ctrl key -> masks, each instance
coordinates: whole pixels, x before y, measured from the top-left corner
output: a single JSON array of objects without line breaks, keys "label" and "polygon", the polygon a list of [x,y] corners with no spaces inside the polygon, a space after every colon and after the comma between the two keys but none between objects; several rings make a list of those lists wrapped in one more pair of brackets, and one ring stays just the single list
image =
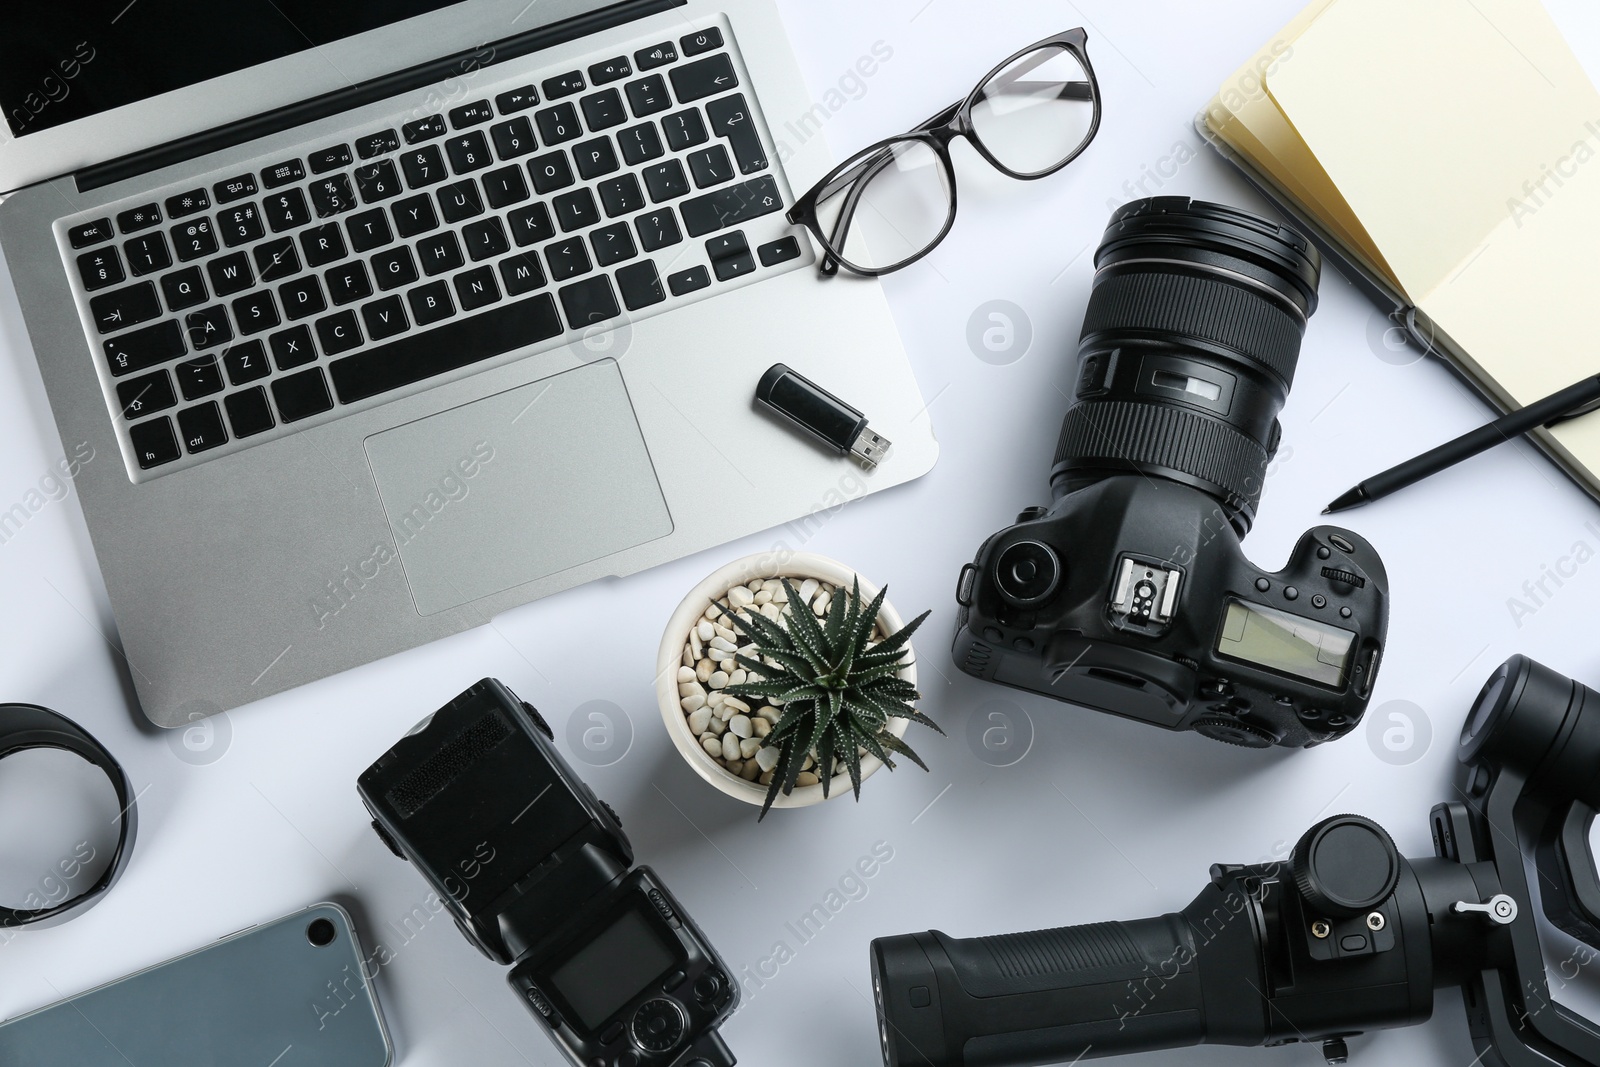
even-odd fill
[{"label": "ctrl key", "polygon": [[178,459],[180,455],[179,446],[170,419],[163,417],[132,426],[130,438],[136,460],[141,469],[148,470]]}]

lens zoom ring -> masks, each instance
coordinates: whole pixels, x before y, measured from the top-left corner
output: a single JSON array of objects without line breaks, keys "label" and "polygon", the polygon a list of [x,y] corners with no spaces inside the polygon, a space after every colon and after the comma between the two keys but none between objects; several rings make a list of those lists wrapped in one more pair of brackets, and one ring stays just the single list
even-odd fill
[{"label": "lens zoom ring", "polygon": [[1203,480],[1244,501],[1252,513],[1259,501],[1268,454],[1262,445],[1224,423],[1181,408],[1120,401],[1081,403],[1068,410],[1055,458],[1055,466],[1089,467],[1134,465],[1167,467]]},{"label": "lens zoom ring", "polygon": [[1287,385],[1292,385],[1305,325],[1266,297],[1217,279],[1184,274],[1140,272],[1105,275],[1093,288],[1081,337],[1122,329],[1159,330],[1209,341],[1248,356],[1269,369]]}]

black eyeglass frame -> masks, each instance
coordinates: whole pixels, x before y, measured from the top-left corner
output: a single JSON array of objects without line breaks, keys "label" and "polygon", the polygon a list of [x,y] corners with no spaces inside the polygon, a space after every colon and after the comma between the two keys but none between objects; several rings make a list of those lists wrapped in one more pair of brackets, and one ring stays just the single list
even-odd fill
[{"label": "black eyeglass frame", "polygon": [[[985,160],[1005,175],[1024,181],[1038,180],[1058,172],[1078,157],[1095,138],[1102,118],[1102,104],[1097,79],[1086,51],[1087,35],[1082,26],[1039,41],[1021,49],[991,69],[964,100],[945,109],[912,130],[877,142],[846,160],[805,193],[786,214],[789,222],[809,229],[825,251],[818,268],[823,275],[834,276],[841,265],[857,275],[877,278],[914,264],[932,252],[953,228],[958,208],[958,191],[949,146],[957,138],[965,138]],[[1047,168],[1036,172],[1019,172],[1003,164],[983,141],[973,123],[972,112],[994,79],[1022,57],[1057,46],[1072,54],[1087,75],[1088,97],[1093,109],[1089,130],[1082,141],[1064,158]],[[931,147],[939,159],[950,200],[948,215],[940,232],[922,250],[900,262],[880,268],[866,268],[853,263],[834,248],[844,245],[859,197],[875,175],[894,158],[892,149],[908,142],[921,142]],[[817,213],[818,205],[847,185],[852,186],[838,218],[833,239],[826,234]]]}]

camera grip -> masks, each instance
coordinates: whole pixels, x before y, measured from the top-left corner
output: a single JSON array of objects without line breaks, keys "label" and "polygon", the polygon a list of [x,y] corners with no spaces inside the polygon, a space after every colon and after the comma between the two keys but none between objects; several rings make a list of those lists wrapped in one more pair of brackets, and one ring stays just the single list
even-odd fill
[{"label": "camera grip", "polygon": [[891,1067],[1012,1067],[1194,1045],[1208,1036],[1194,934],[1182,915],[1176,915],[970,939],[954,939],[936,931],[875,940],[872,958],[886,1063]]}]

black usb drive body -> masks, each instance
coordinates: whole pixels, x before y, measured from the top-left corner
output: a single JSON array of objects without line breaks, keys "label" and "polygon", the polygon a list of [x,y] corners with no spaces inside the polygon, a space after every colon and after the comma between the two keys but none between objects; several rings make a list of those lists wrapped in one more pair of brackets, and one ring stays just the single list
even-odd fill
[{"label": "black usb drive body", "polygon": [[772,366],[761,378],[756,391],[757,402],[799,426],[840,455],[851,454],[865,469],[875,468],[888,451],[892,442],[870,429],[867,418],[859,411],[782,363]]}]

